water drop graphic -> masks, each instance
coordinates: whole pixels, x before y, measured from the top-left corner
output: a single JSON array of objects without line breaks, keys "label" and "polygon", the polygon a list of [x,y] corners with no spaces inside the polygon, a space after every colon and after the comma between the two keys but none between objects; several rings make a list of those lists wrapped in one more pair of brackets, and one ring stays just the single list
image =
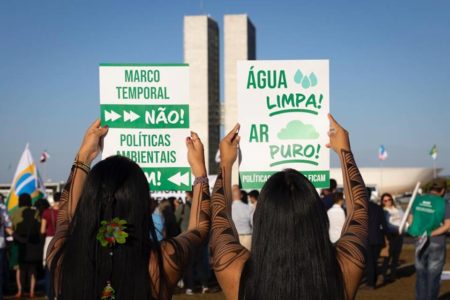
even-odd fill
[{"label": "water drop graphic", "polygon": [[301,71],[299,70],[301,69],[298,69],[295,74],[294,77],[294,81],[298,84],[300,84],[302,80],[303,75]]},{"label": "water drop graphic", "polygon": [[310,79],[309,81],[308,76],[304,76],[302,82],[302,87],[306,89],[310,87]]},{"label": "water drop graphic", "polygon": [[316,76],[314,72],[312,72],[309,77],[309,78],[311,82],[311,86],[313,87],[317,85],[318,81]]}]

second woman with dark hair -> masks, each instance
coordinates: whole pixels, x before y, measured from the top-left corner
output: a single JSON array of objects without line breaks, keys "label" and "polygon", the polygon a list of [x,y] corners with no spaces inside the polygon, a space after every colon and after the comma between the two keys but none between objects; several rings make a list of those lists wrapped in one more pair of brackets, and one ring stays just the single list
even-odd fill
[{"label": "second woman with dark hair", "polygon": [[67,183],[61,197],[57,231],[50,245],[47,260],[53,276],[57,298],[62,300],[69,299],[106,300],[119,299],[170,299],[173,289],[195,249],[202,244],[208,234],[210,221],[209,192],[204,161],[203,146],[195,132],[186,140],[189,164],[196,179],[193,188],[194,192],[189,230],[178,237],[157,242],[155,230],[151,217],[151,207],[148,183],[145,175],[137,164],[126,158],[118,156],[112,156],[98,163],[91,171],[89,165],[101,151],[101,142],[108,129],[100,127],[100,122],[96,121],[87,131],[73,166]]},{"label": "second woman with dark hair", "polygon": [[340,238],[334,247],[329,238],[328,229],[329,224],[325,208],[315,188],[308,179],[295,170],[289,169],[276,173],[270,177],[262,188],[253,221],[254,227],[251,253],[240,244],[231,216],[231,171],[237,156],[237,147],[239,142],[238,125],[220,143],[221,167],[214,189],[211,205],[212,216],[211,243],[214,270],[227,299],[263,300],[296,299],[354,299],[364,269],[367,232],[367,198],[365,186],[352,154],[347,132],[330,116],[330,146],[338,155],[341,161],[348,216]]}]

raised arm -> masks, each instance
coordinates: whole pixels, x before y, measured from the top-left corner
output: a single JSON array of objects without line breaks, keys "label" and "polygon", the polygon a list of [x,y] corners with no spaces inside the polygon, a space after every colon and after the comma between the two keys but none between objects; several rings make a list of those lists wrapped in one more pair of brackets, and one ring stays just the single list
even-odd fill
[{"label": "raised arm", "polygon": [[60,207],[58,214],[56,230],[54,238],[51,241],[48,248],[47,257],[47,264],[51,269],[54,256],[63,245],[66,239],[69,226],[78,203],[79,198],[84,185],[85,180],[88,174],[82,169],[72,166],[70,174],[60,198]]},{"label": "raised arm", "polygon": [[[186,140],[188,152],[188,158],[193,174],[196,178],[193,187],[193,196],[189,222],[188,231],[174,238],[162,241],[161,246],[163,258],[163,265],[166,276],[166,279],[170,289],[175,286],[182,274],[184,266],[192,259],[197,248],[204,244],[209,233],[210,225],[210,194],[204,159],[204,151],[203,146],[197,134],[192,132],[190,137]],[[155,284],[159,277],[157,268],[152,267],[151,272],[152,280]],[[156,266],[155,263],[150,265]]]},{"label": "raised arm", "polygon": [[61,196],[55,236],[49,244],[47,256],[47,265],[52,269],[53,258],[63,244],[64,244],[69,226],[74,214],[88,174],[91,163],[101,151],[102,145],[102,139],[106,134],[109,128],[105,127],[100,127],[100,121],[96,120],[88,129],[84,137],[82,144],[74,162],[68,179]]},{"label": "raised arm", "polygon": [[338,154],[340,160],[344,185],[345,199],[347,210],[347,216],[345,224],[342,230],[341,237],[337,243],[337,250],[338,260],[342,271],[347,299],[353,299],[357,290],[365,265],[365,255],[367,243],[368,229],[368,205],[366,188],[364,182],[357,166],[350,148],[348,132],[343,128],[329,114],[330,124],[330,142],[329,146]]},{"label": "raised arm", "polygon": [[213,261],[213,268],[219,283],[225,293],[227,299],[237,298],[240,276],[243,267],[249,256],[249,252],[240,244],[238,235],[232,220],[231,211],[232,198],[231,189],[231,179],[232,167],[237,157],[238,145],[240,138],[238,135],[239,125],[238,123],[229,134],[221,141],[220,146],[221,163],[219,173],[213,191],[211,206],[212,215],[211,238],[210,242],[211,246]]}]

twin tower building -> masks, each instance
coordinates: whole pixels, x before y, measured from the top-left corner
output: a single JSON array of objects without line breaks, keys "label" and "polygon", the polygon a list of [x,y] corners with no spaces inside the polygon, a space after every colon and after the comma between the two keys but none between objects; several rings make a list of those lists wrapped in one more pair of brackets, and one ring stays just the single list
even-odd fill
[{"label": "twin tower building", "polygon": [[256,30],[247,15],[225,15],[223,27],[224,57],[224,102],[220,102],[220,47],[219,28],[217,22],[208,16],[184,16],[184,60],[190,67],[190,127],[198,133],[202,140],[205,147],[205,161],[209,174],[217,174],[218,165],[215,159],[222,131],[227,132],[232,129],[237,121],[238,116],[236,88],[236,66],[238,60],[256,60]]}]

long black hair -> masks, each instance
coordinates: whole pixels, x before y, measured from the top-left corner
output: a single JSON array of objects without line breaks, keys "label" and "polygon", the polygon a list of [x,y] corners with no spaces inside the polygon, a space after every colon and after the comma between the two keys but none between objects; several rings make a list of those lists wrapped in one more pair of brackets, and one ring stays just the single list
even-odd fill
[{"label": "long black hair", "polygon": [[[162,268],[160,249],[156,237],[154,225],[151,216],[151,202],[148,183],[144,174],[137,164],[126,158],[118,156],[112,156],[100,162],[92,169],[87,178],[75,213],[69,228],[66,241],[55,257],[55,261],[62,259],[60,277],[56,279],[61,289],[57,299],[80,299],[95,300],[99,299],[104,288],[109,280],[115,291],[116,299],[154,299],[156,289],[162,292],[165,280]],[[126,220],[128,237],[125,244],[114,246],[111,256],[111,250],[101,246],[96,237],[101,221],[105,220],[109,221],[116,217]],[[156,251],[159,263],[160,284],[159,288],[151,285],[149,273],[149,264],[150,256],[152,250]],[[56,263],[52,267],[54,273]]]},{"label": "long black hair", "polygon": [[239,298],[247,300],[310,299],[344,299],[344,291],[342,275],[336,256],[336,251],[329,238],[329,222],[325,208],[315,188],[307,178],[295,170],[289,169],[274,174],[268,180],[262,189],[254,215],[251,255],[245,266],[241,276]]}]

